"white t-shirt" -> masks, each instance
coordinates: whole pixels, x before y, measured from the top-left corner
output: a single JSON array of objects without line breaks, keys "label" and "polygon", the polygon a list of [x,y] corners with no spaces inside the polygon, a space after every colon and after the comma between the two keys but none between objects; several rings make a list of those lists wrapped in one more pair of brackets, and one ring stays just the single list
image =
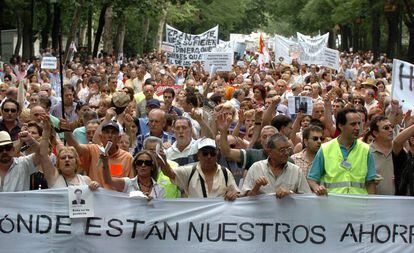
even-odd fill
[{"label": "white t-shirt", "polygon": [[8,171],[4,179],[0,177],[0,192],[11,192],[26,191],[30,190],[30,175],[38,171],[33,162],[34,153],[30,155],[18,157],[13,158],[13,162]]},{"label": "white t-shirt", "polygon": [[[138,178],[137,176],[133,178],[124,177],[125,184],[123,192],[128,194],[133,191],[141,191],[140,187],[138,183]],[[165,190],[161,186],[157,184],[157,182],[152,179],[153,186],[151,191],[150,196],[153,198],[160,199],[164,199],[165,197]]]}]

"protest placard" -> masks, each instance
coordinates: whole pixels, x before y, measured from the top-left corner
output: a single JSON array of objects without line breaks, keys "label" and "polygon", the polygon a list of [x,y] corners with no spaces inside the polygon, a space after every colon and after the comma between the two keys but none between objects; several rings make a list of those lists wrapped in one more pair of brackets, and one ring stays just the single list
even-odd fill
[{"label": "protest placard", "polygon": [[313,102],[311,97],[305,96],[290,96],[292,97],[288,97],[288,106],[289,114],[296,114],[301,111],[305,114],[308,115],[312,115],[313,106]]},{"label": "protest placard", "polygon": [[224,52],[222,53],[203,53],[204,69],[209,72],[211,71],[211,67],[214,66],[216,67],[216,71],[230,71],[232,70],[233,58],[233,52]]},{"label": "protest placard", "polygon": [[392,83],[391,92],[392,98],[398,100],[402,106],[403,110],[406,111],[410,109],[414,109],[414,98],[413,100],[414,92],[414,65],[410,63],[396,59],[393,60]]},{"label": "protest placard", "polygon": [[94,211],[93,198],[92,193],[87,185],[83,186],[69,186],[68,189],[69,218],[75,218],[94,217]]},{"label": "protest placard", "polygon": [[52,56],[44,56],[46,57],[42,57],[41,66],[42,69],[56,69],[57,67],[57,58]]},{"label": "protest placard", "polygon": [[329,35],[328,33],[314,37],[307,36],[302,34],[298,32],[297,35],[298,42],[301,48],[300,61],[301,63],[322,65],[324,62],[324,50],[327,46]]},{"label": "protest placard", "polygon": [[326,47],[324,50],[324,62],[322,65],[329,68],[337,70],[339,70],[340,65],[339,64],[340,59],[340,55],[338,50],[331,49]]},{"label": "protest placard", "polygon": [[217,46],[218,42],[218,26],[215,27],[201,34],[195,35],[182,32],[166,24],[166,43],[170,44],[174,46],[173,52],[167,54],[168,62],[171,64],[186,66],[190,66],[193,62],[202,60],[202,53],[210,52]]}]

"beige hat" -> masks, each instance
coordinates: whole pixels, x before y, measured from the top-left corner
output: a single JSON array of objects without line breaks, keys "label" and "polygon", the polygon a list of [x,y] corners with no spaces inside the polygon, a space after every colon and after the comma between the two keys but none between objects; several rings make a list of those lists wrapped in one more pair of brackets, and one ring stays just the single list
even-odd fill
[{"label": "beige hat", "polygon": [[122,107],[127,107],[130,102],[130,96],[123,92],[117,92],[113,94],[112,99],[113,104],[117,107],[124,108]]},{"label": "beige hat", "polygon": [[7,144],[12,144],[12,141],[10,136],[8,132],[4,131],[0,131],[0,146],[9,145]]}]

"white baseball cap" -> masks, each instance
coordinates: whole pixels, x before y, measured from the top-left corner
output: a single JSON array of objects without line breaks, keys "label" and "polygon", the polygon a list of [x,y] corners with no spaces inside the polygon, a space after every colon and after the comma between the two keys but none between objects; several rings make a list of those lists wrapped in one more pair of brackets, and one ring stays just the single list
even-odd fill
[{"label": "white baseball cap", "polygon": [[201,149],[205,147],[209,147],[216,148],[216,145],[215,140],[214,140],[210,138],[204,138],[200,139],[200,140],[198,144],[198,149]]}]

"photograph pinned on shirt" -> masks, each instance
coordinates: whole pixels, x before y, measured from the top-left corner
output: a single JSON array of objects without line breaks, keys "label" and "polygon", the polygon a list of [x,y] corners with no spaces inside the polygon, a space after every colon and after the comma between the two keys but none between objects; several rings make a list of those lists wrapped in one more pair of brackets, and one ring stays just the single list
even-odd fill
[{"label": "photograph pinned on shirt", "polygon": [[296,114],[301,111],[305,114],[308,115],[312,115],[313,106],[313,102],[311,97],[305,96],[290,96],[292,97],[288,97],[288,109],[290,114]]},{"label": "photograph pinned on shirt", "polygon": [[87,185],[83,186],[69,186],[68,189],[69,216],[71,218],[76,218],[93,217],[94,215],[93,193],[92,192]]}]

